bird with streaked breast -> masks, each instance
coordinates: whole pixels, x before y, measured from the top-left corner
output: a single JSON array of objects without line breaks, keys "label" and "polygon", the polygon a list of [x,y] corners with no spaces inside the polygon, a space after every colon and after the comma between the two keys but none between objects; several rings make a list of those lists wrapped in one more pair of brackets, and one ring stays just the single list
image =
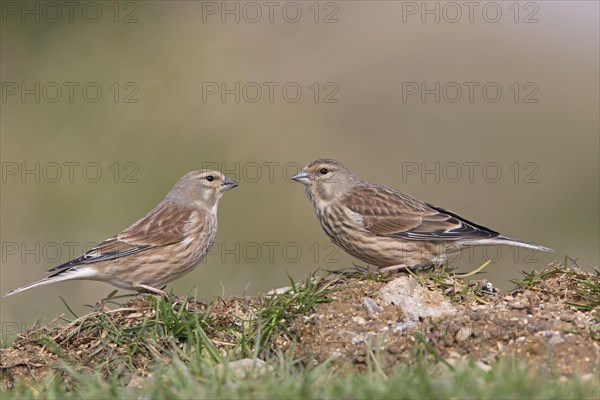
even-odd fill
[{"label": "bird with streaked breast", "polygon": [[502,245],[515,246],[544,251],[553,251],[549,248],[503,236],[497,232],[467,220],[454,213],[421,201],[412,196],[387,186],[366,182],[356,176],[340,163],[331,159],[319,159],[310,163],[291,179],[305,185],[305,192],[313,205],[322,228],[332,241],[348,253],[362,261],[379,267],[381,271],[390,271],[405,268],[413,268],[444,263],[448,258],[469,246],[488,245]]},{"label": "bird with streaked breast", "polygon": [[61,281],[76,280],[93,280],[106,282],[120,288],[168,296],[161,288],[188,273],[203,259],[214,242],[217,230],[217,207],[224,192],[239,185],[235,181],[214,170],[200,170],[189,172],[179,179],[160,204],[141,219],[120,233],[106,240],[79,257],[49,270],[53,274],[41,280],[10,291],[4,295],[9,296],[30,289]]}]

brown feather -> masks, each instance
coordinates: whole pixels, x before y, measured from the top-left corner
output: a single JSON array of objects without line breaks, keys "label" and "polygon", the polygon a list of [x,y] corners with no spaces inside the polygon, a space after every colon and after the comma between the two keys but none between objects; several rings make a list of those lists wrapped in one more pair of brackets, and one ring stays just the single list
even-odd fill
[{"label": "brown feather", "polygon": [[470,245],[503,244],[547,251],[547,248],[501,236],[495,231],[467,220],[454,213],[421,201],[409,195],[389,187],[366,182],[354,175],[338,162],[330,159],[320,159],[310,163],[299,173],[293,179],[305,185],[307,194],[314,207],[321,226],[333,242],[358,259],[381,267],[396,266],[414,266],[443,262],[451,255]]},{"label": "brown feather", "polygon": [[[116,236],[117,241],[128,245],[158,247],[176,243],[184,240],[190,228],[189,225],[192,220],[192,214],[198,214],[202,211],[189,207],[178,207],[163,203],[156,208],[143,218]],[[103,244],[97,246],[102,250]]]},{"label": "brown feather", "polygon": [[120,233],[104,241],[81,256],[51,269],[52,275],[31,284],[20,287],[6,294],[11,295],[28,289],[66,280],[87,279],[107,282],[117,287],[166,295],[160,288],[170,282],[188,273],[203,259],[214,242],[217,228],[217,206],[224,192],[238,184],[218,171],[208,170],[190,171],[181,177],[158,206],[144,217]]}]

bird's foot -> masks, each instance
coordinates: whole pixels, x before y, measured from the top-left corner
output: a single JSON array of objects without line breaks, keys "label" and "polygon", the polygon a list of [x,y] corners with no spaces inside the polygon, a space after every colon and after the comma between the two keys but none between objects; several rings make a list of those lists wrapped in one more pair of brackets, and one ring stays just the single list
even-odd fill
[{"label": "bird's foot", "polygon": [[182,295],[180,296],[176,296],[173,301],[174,304],[184,304],[193,303],[206,307],[210,304],[209,303],[208,301],[198,297],[191,296],[187,297]]},{"label": "bird's foot", "polygon": [[344,277],[348,277],[365,276],[373,272],[368,267],[364,267],[353,263],[353,267],[343,269],[333,270],[326,269],[325,271],[328,273],[333,274]]},{"label": "bird's foot", "polygon": [[106,309],[106,303],[113,300],[113,299],[118,291],[116,288],[115,290],[111,291],[106,297],[100,300],[98,300],[92,309],[94,312],[98,311],[102,311]]},{"label": "bird's foot", "polygon": [[405,264],[397,264],[399,265],[394,265],[378,269],[377,272],[381,273],[396,272],[400,270],[402,270],[408,269],[412,268]]},{"label": "bird's foot", "polygon": [[[169,296],[168,293],[161,289],[155,288],[151,286],[143,284],[137,284],[135,288],[140,292],[144,292],[160,296],[165,298],[166,300]],[[163,289],[166,287],[164,285]]]},{"label": "bird's foot", "polygon": [[401,264],[389,266],[382,268],[378,269],[378,273],[396,272],[402,270],[409,272],[417,273],[426,271],[434,267],[434,265],[430,263],[425,263],[423,264],[413,265]]},{"label": "bird's foot", "polygon": [[210,303],[206,300],[202,298],[198,297],[191,297],[191,300],[195,302],[196,304],[201,305],[207,307],[209,304]]}]

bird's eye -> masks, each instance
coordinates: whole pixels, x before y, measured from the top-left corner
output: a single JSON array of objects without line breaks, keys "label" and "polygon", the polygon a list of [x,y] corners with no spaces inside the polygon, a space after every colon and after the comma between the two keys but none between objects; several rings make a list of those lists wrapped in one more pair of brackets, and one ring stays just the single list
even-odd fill
[{"label": "bird's eye", "polygon": [[326,168],[321,168],[319,172],[323,175],[327,174],[328,173],[328,169]]},{"label": "bird's eye", "polygon": [[214,180],[214,176],[210,175],[206,177],[206,180],[210,182],[212,182]]}]

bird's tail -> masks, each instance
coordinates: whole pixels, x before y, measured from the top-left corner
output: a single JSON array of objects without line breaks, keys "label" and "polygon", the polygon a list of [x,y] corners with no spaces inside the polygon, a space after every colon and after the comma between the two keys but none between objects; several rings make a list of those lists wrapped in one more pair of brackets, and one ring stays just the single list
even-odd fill
[{"label": "bird's tail", "polygon": [[68,269],[47,277],[43,279],[18,288],[5,293],[4,297],[12,296],[13,295],[30,289],[58,282],[70,280],[83,279],[89,279],[95,275],[93,270],[86,268],[74,268],[72,269]]},{"label": "bird's tail", "polygon": [[472,243],[467,242],[466,244],[479,245],[504,245],[513,246],[548,252],[553,252],[554,250],[549,248],[532,243],[522,241],[503,236],[499,236],[490,239],[473,241]]}]

